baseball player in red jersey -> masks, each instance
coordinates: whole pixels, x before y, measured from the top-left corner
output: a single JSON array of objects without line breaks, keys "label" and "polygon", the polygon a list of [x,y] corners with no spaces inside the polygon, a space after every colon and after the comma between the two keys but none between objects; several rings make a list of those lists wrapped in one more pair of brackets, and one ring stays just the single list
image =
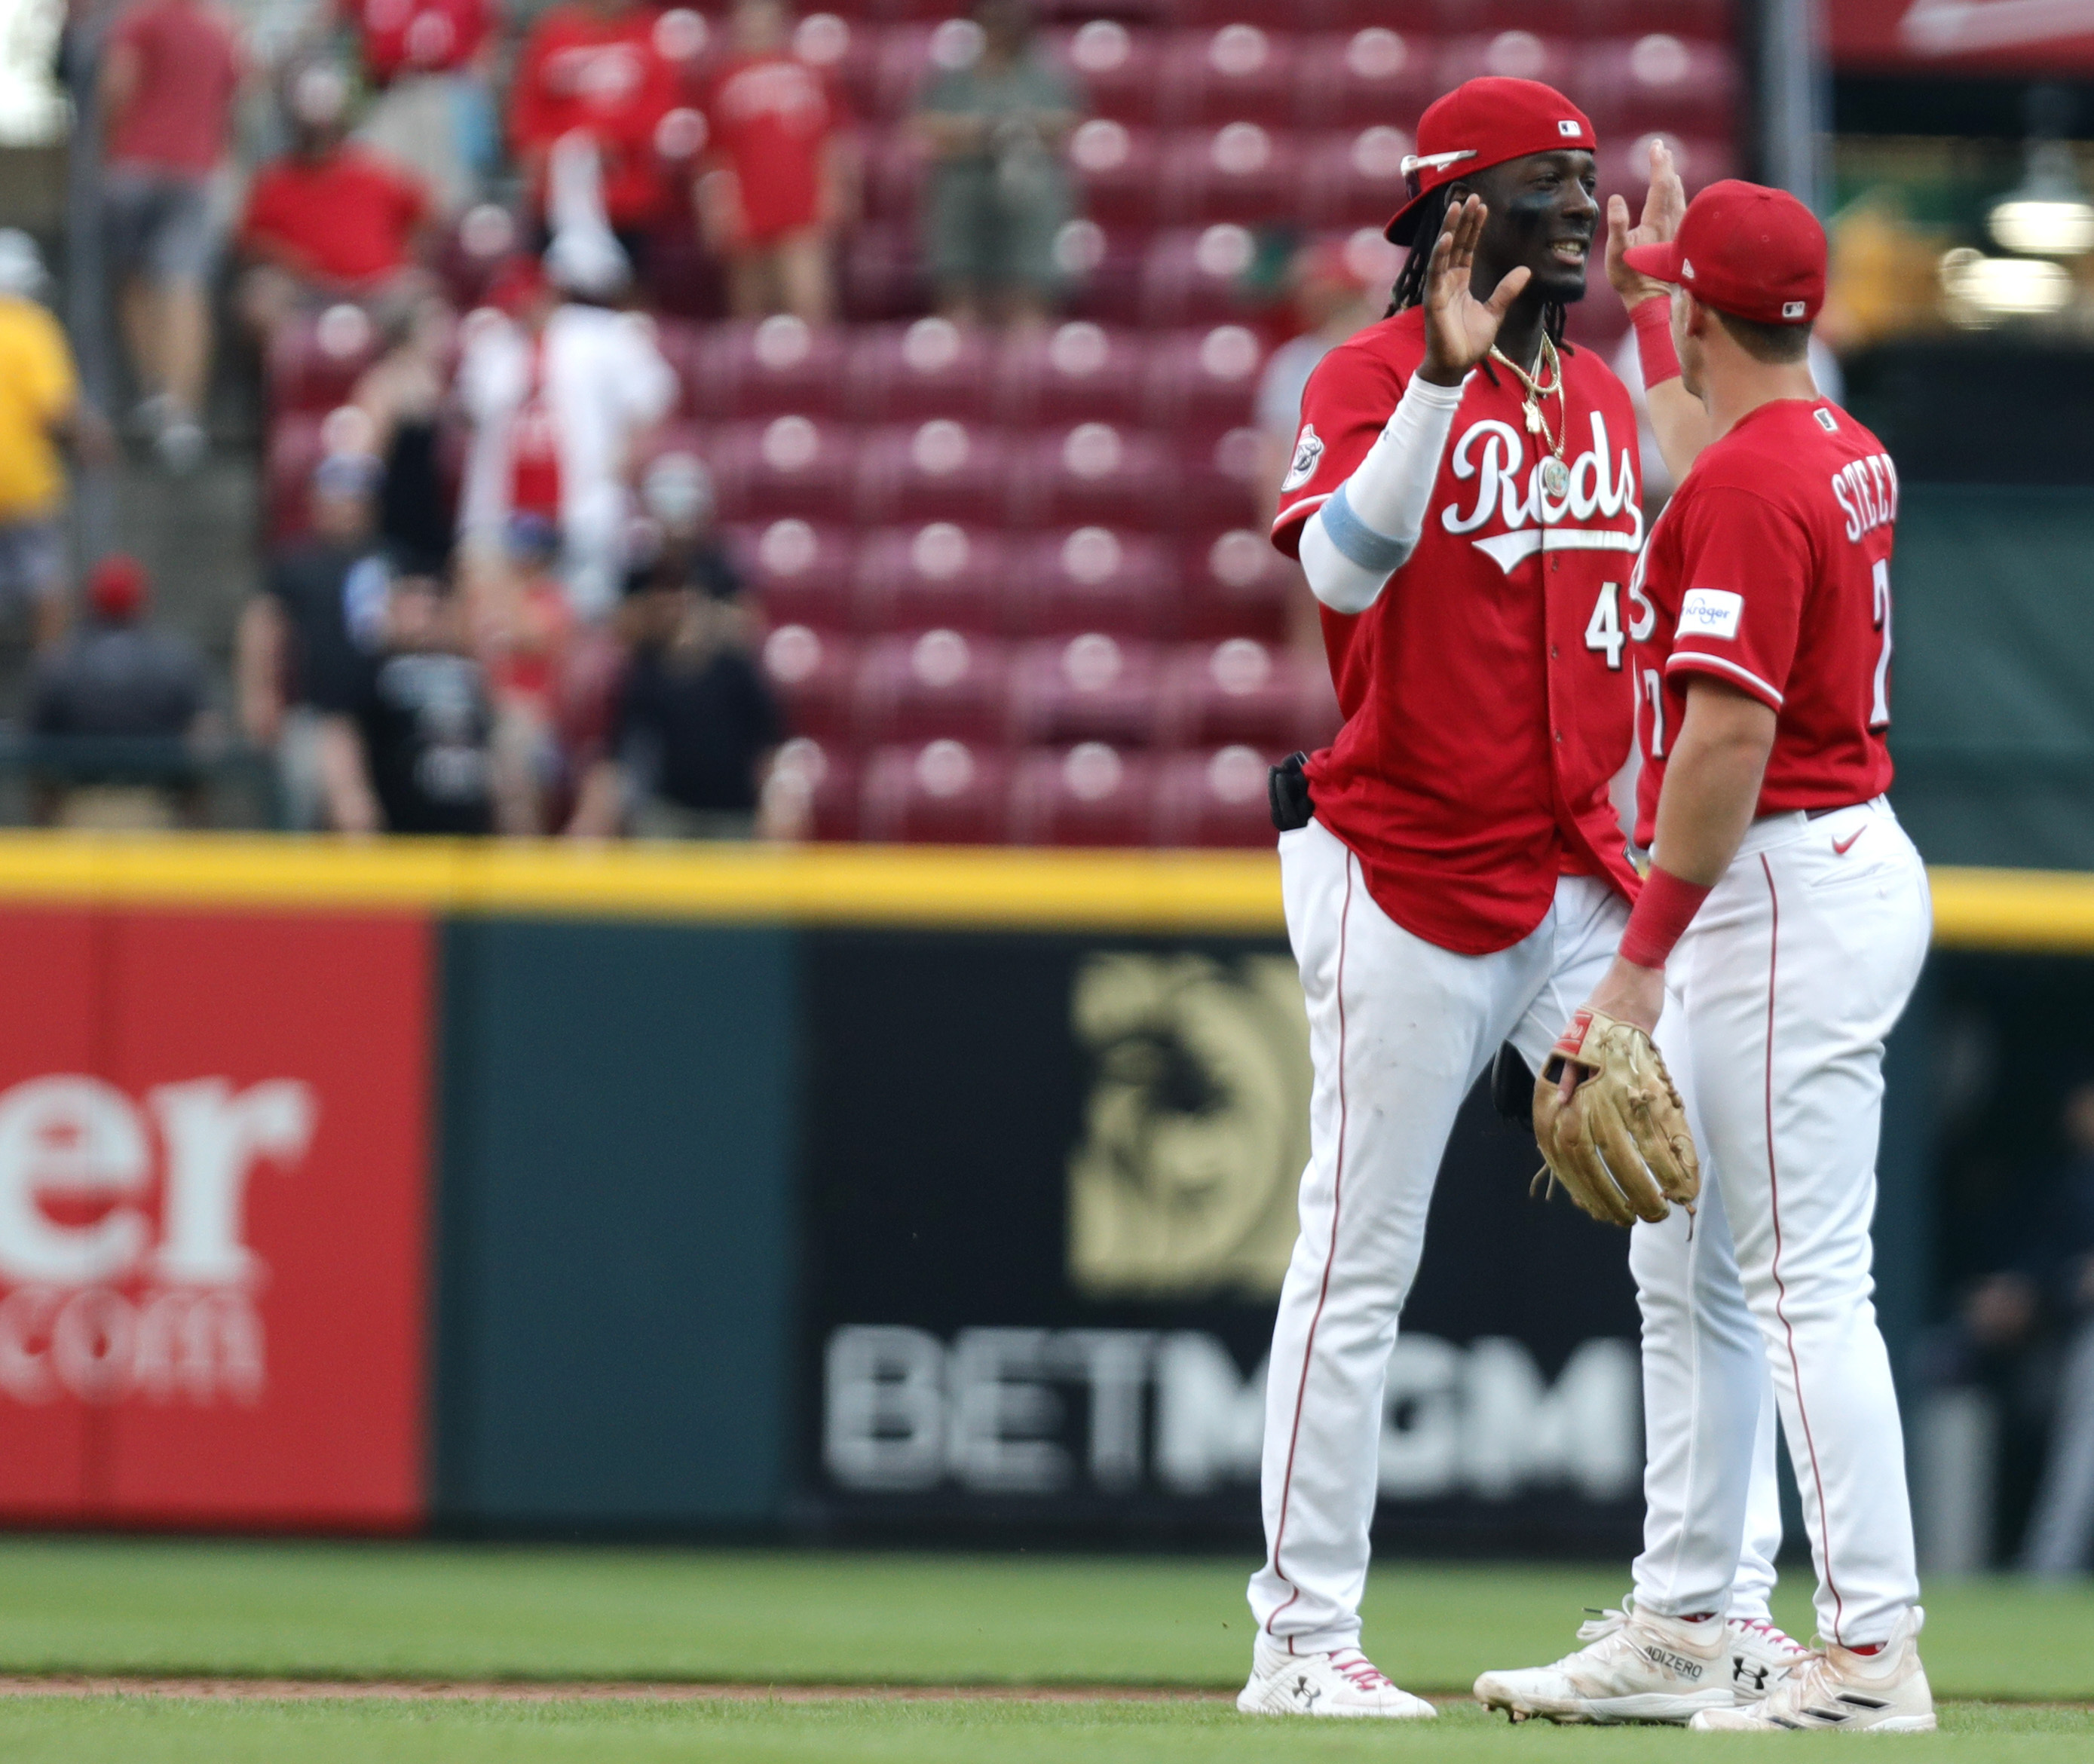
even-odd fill
[{"label": "baseball player in red jersey", "polygon": [[1358,1646],[1388,1358],[1419,1253],[1433,1180],[1458,1106],[1501,1042],[1539,1062],[1569,1010],[1605,973],[1637,884],[1607,785],[1628,754],[1632,713],[1626,586],[1643,536],[1635,422],[1627,392],[1600,361],[1560,343],[1563,303],[1582,297],[1597,220],[1592,126],[1562,95],[1532,81],[1484,78],[1438,100],[1420,120],[1411,199],[1389,232],[1414,250],[1388,318],[1332,350],[1310,378],[1273,541],[1301,561],[1317,598],[1345,724],[1332,746],[1274,779],[1285,910],[1307,1001],[1315,1076],[1299,1236],[1280,1301],[1268,1373],[1262,1489],[1269,1555],[1249,1589],[1258,1627],[1244,1712],[1422,1718],[1434,1710],[1385,1678]]},{"label": "baseball player in red jersey", "polygon": [[[1631,1251],[1644,1318],[1648,1509],[1632,1608],[1553,1667],[1485,1675],[1476,1694],[1518,1717],[1687,1719],[1697,1729],[1931,1731],[1935,1717],[1914,1640],[1922,1624],[1896,1397],[1871,1300],[1870,1247],[1884,1041],[1918,976],[1931,920],[1924,868],[1888,805],[1892,550],[1898,478],[1879,441],[1814,390],[1804,352],[1824,289],[1825,238],[1806,208],[1781,192],[1725,181],[1697,196],[1671,241],[1628,249],[1628,267],[1672,289],[1670,327],[1685,391],[1700,398],[1710,437],[1657,523],[1628,596],[1642,751],[1638,840],[1653,862],[1616,958],[1589,1006],[1655,1032],[1686,1101],[1704,1171],[1699,1215],[1636,1227]],[[1717,1662],[1742,1529],[1762,1383],[1771,1372],[1818,1568],[1817,1616],[1824,1645],[1749,1706],[1736,1705]]]}]

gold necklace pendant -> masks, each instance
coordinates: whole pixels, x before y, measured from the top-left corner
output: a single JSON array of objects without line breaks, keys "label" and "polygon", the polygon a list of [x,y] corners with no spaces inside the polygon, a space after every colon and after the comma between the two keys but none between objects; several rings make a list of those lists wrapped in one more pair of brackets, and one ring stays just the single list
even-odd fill
[{"label": "gold necklace pendant", "polygon": [[1540,435],[1544,433],[1544,421],[1537,402],[1530,398],[1523,405],[1523,413],[1525,426],[1529,433]]},{"label": "gold necklace pendant", "polygon": [[1540,485],[1544,493],[1552,498],[1561,500],[1567,493],[1570,484],[1570,473],[1562,458],[1553,454],[1543,459],[1540,468]]}]

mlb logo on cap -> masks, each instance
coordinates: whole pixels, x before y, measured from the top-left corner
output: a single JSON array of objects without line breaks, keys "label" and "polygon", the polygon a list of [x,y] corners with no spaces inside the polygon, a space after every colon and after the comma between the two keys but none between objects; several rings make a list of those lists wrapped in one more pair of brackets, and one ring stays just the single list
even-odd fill
[{"label": "mlb logo on cap", "polygon": [[1584,126],[1575,119],[1560,119],[1557,124],[1559,137],[1577,139],[1584,133]]},{"label": "mlb logo on cap", "polygon": [[1784,320],[1800,320],[1805,316],[1805,302],[1801,301],[1792,301],[1783,303],[1782,316]]}]

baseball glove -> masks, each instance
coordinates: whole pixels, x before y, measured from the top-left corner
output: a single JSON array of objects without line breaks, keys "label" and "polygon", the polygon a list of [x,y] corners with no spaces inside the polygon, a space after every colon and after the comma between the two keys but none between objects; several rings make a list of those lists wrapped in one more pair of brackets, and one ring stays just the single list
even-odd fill
[{"label": "baseball glove", "polygon": [[[1653,1223],[1666,1219],[1674,1201],[1692,1211],[1701,1187],[1698,1161],[1680,1097],[1649,1034],[1631,1024],[1581,1008],[1554,1047],[1534,1088],[1533,1124],[1545,1162],[1551,1188],[1559,1184],[1580,1208],[1598,1220],[1627,1227],[1638,1217]],[[1567,1067],[1584,1072],[1566,1099],[1560,1082]]]}]

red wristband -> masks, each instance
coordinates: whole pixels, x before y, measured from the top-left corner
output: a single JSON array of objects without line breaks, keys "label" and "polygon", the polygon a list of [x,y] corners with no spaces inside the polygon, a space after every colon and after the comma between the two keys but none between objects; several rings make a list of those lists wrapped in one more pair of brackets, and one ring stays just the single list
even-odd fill
[{"label": "red wristband", "polygon": [[1629,314],[1636,334],[1642,371],[1646,390],[1682,373],[1670,331],[1670,299],[1668,296],[1653,295],[1631,308]]},{"label": "red wristband", "polygon": [[1653,867],[1649,874],[1622,938],[1619,952],[1623,959],[1640,967],[1662,970],[1670,954],[1710,891],[1710,886],[1690,884],[1661,867]]}]

